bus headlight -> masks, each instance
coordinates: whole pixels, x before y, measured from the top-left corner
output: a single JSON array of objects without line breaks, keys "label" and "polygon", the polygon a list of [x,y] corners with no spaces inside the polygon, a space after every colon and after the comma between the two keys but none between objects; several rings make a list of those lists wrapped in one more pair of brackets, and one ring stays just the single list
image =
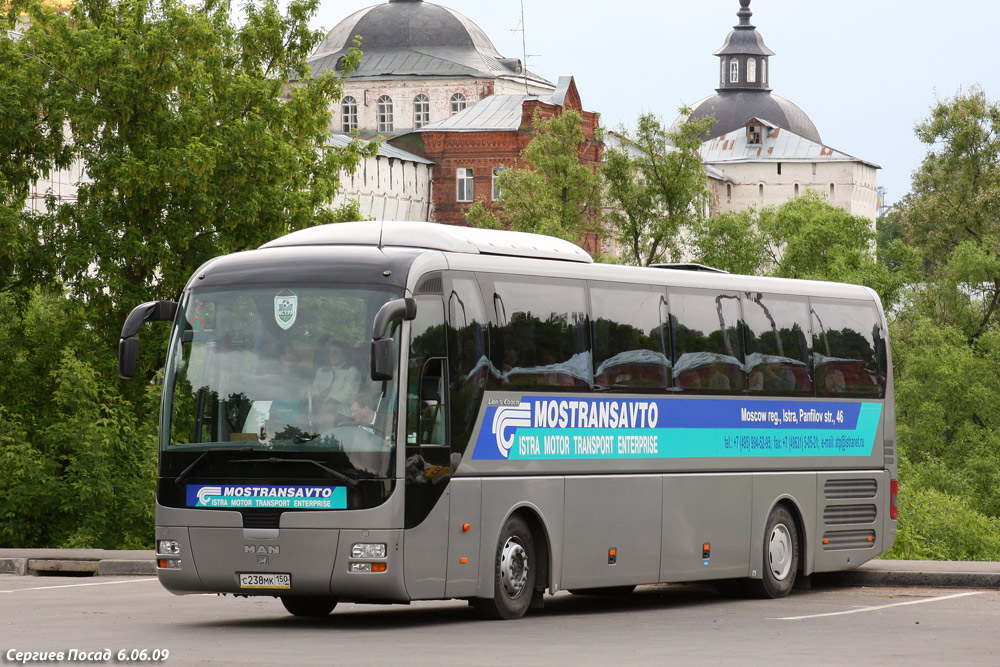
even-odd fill
[{"label": "bus headlight", "polygon": [[352,558],[385,558],[387,551],[387,545],[384,543],[373,544],[359,543],[352,546]]},{"label": "bus headlight", "polygon": [[173,540],[160,540],[157,544],[157,553],[160,555],[164,555],[173,556],[180,555],[181,551],[180,543]]}]

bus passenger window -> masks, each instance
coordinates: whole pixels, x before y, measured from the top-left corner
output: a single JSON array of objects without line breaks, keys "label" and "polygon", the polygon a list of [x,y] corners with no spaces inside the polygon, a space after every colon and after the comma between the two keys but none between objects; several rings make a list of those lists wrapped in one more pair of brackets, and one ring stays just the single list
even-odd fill
[{"label": "bus passenger window", "polygon": [[808,298],[747,292],[743,297],[743,310],[746,328],[746,366],[748,393],[755,395],[813,395],[813,386],[810,365],[810,348],[807,333],[809,325]]},{"label": "bus passenger window", "polygon": [[662,288],[644,288],[610,285],[592,285],[590,291],[592,314],[595,388],[599,390],[625,390],[638,389],[664,391],[673,385],[672,364],[668,356],[669,350],[666,294]]},{"label": "bus passenger window", "polygon": [[494,307],[497,325],[490,337],[494,384],[498,389],[543,389],[551,391],[589,391],[593,384],[585,288],[581,282],[566,280],[512,280],[494,282]]},{"label": "bus passenger window", "polygon": [[816,392],[817,396],[832,397],[842,396],[880,398],[885,396],[886,372],[885,333],[882,329],[877,311],[872,304],[850,302],[843,300],[823,300],[813,299],[810,304],[813,321],[813,342]]},{"label": "bus passenger window", "polygon": [[678,390],[711,394],[742,394],[745,387],[745,375],[743,355],[743,338],[739,297],[734,293],[720,293],[703,290],[677,290],[671,290],[669,297],[672,328],[674,388]]}]

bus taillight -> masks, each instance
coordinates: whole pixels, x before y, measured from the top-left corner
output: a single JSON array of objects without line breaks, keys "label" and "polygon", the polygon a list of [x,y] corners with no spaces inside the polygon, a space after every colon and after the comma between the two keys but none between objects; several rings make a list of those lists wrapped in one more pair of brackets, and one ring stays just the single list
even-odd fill
[{"label": "bus taillight", "polygon": [[892,479],[890,483],[890,519],[897,520],[898,516],[898,480]]}]

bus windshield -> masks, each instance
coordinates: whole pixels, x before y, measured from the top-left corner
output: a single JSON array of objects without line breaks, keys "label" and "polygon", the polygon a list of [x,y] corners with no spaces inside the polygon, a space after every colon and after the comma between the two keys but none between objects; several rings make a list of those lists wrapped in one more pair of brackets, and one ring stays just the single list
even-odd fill
[{"label": "bus windshield", "polygon": [[356,286],[270,285],[246,289],[189,291],[183,303],[184,315],[174,333],[167,369],[162,447],[165,452],[221,450],[338,453],[338,459],[366,476],[383,477],[390,475],[395,445],[395,381],[374,382],[369,379],[369,345],[374,315],[385,302],[400,295],[393,290]]}]

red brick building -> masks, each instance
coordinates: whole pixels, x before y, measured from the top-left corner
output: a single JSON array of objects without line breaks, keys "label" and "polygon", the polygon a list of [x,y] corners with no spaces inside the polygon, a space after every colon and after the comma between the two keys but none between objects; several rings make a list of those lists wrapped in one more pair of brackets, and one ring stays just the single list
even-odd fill
[{"label": "red brick building", "polygon": [[391,139],[392,145],[435,162],[432,183],[432,220],[443,223],[465,225],[465,211],[476,200],[500,210],[494,203],[498,194],[495,187],[495,176],[504,169],[521,165],[520,155],[533,136],[533,121],[536,116],[544,120],[558,115],[567,109],[579,112],[582,116],[585,141],[581,150],[581,161],[593,163],[595,170],[601,158],[602,146],[595,138],[600,114],[583,110],[576,84],[572,77],[561,77],[555,91],[550,95],[492,95],[445,120],[430,124],[416,131]]}]

